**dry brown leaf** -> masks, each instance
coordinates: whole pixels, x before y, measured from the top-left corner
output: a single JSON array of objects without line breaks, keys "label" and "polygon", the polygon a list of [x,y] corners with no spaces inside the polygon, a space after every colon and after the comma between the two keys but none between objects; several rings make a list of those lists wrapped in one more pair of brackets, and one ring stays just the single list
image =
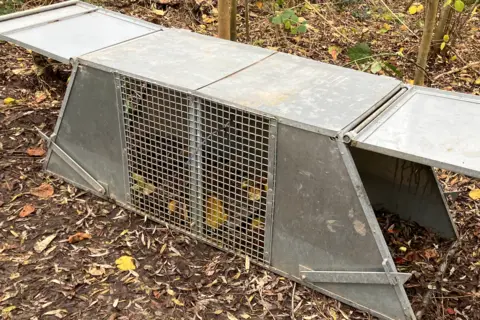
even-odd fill
[{"label": "dry brown leaf", "polygon": [[45,155],[46,151],[41,147],[36,147],[38,148],[29,148],[27,149],[27,153],[29,156],[33,156],[40,157],[44,155]]},{"label": "dry brown leaf", "polygon": [[87,239],[91,239],[92,237],[90,234],[81,232],[76,233],[76,234],[69,237],[68,240],[69,243],[74,243]]},{"label": "dry brown leaf", "polygon": [[104,268],[100,266],[93,266],[88,269],[88,273],[94,276],[103,276],[101,275],[105,274],[105,268]]},{"label": "dry brown leaf", "polygon": [[47,248],[50,243],[55,239],[56,235],[57,234],[52,234],[44,239],[39,241],[35,243],[34,248],[34,250],[38,253],[40,253]]},{"label": "dry brown leaf", "polygon": [[37,91],[36,93],[35,91],[35,99],[36,103],[40,103],[47,99],[47,94],[45,92],[41,91]]},{"label": "dry brown leaf", "polygon": [[425,253],[425,257],[428,259],[434,258],[438,257],[438,254],[435,248],[431,249],[426,249],[424,255]]},{"label": "dry brown leaf", "polygon": [[53,188],[50,184],[46,183],[42,183],[39,187],[33,188],[30,190],[30,194],[31,194],[40,198],[47,198],[51,197],[54,193],[54,189]]},{"label": "dry brown leaf", "polygon": [[30,204],[26,204],[23,208],[19,214],[19,217],[26,217],[35,212],[35,208],[34,206]]}]

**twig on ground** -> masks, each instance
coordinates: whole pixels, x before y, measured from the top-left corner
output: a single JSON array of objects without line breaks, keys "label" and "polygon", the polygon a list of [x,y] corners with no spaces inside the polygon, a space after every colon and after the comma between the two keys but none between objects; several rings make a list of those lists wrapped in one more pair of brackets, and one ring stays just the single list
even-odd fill
[{"label": "twig on ground", "polygon": [[294,319],[295,319],[295,308],[294,301],[296,285],[296,282],[294,282],[292,291],[291,304],[291,318]]},{"label": "twig on ground", "polygon": [[463,70],[467,69],[480,64],[480,61],[476,61],[468,64],[464,66],[459,68],[455,68],[447,72],[442,73],[436,76],[433,80],[435,81],[444,76],[447,75],[459,72]]}]

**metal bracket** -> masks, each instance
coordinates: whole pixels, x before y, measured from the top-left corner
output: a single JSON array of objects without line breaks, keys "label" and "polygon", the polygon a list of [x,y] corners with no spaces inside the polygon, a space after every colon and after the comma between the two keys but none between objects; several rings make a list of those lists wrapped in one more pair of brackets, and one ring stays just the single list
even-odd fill
[{"label": "metal bracket", "polygon": [[64,161],[87,182],[90,184],[95,191],[103,195],[106,192],[104,187],[96,180],[76,162],[64,151],[57,145],[53,141],[54,136],[55,138],[55,134],[52,135],[52,137],[49,137],[39,129],[36,128],[41,136],[47,143],[48,148],[54,152]]},{"label": "metal bracket", "polygon": [[353,271],[314,271],[301,265],[299,266],[301,279],[308,282],[317,283],[323,282],[324,283],[344,283],[367,284],[386,284],[395,285],[399,282],[402,286],[411,276],[412,274],[395,272],[391,273],[387,272],[375,272]]}]

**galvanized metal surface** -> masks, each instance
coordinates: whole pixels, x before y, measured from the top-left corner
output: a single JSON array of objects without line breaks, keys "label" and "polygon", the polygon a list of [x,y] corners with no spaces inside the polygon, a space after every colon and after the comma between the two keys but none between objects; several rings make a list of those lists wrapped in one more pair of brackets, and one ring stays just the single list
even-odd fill
[{"label": "galvanized metal surface", "polygon": [[129,73],[142,78],[148,78],[153,81],[161,82],[191,90],[197,89],[230,75],[271,55],[274,51],[201,35],[183,30],[173,29],[165,29],[164,31],[155,33],[103,50],[82,56],[82,60],[94,63],[124,73]]},{"label": "galvanized metal surface", "polygon": [[[367,272],[359,271],[355,272],[351,271],[316,271],[300,266],[300,276],[305,281],[316,283],[340,283],[363,284],[381,284],[390,285],[391,282],[386,272]],[[402,285],[411,277],[412,274],[395,272],[389,275],[393,277]]]},{"label": "galvanized metal surface", "polygon": [[106,10],[78,3],[73,5],[59,8],[0,22],[0,39],[15,43],[60,61],[66,63],[72,58],[116,44],[159,30],[159,26],[155,28],[141,23],[137,23],[134,18],[129,20],[117,17]]},{"label": "galvanized metal surface", "polygon": [[[265,235],[265,219],[273,201],[273,190],[268,190],[268,180],[273,181],[273,171],[269,138],[272,119],[246,112],[173,89],[160,86],[119,74],[128,161],[130,204],[138,210],[189,233],[228,250],[248,255],[252,260],[262,263],[269,263],[264,257]],[[270,207],[266,204],[269,192]]]},{"label": "galvanized metal surface", "polygon": [[282,121],[296,126],[300,125],[312,130],[333,136],[353,121],[377,106],[380,100],[389,95],[400,85],[400,81],[390,78],[377,76],[290,55],[278,53],[244,70],[204,88],[198,91],[220,99],[265,112],[282,119]]},{"label": "galvanized metal surface", "polygon": [[3,21],[0,20],[0,34],[4,34],[8,32],[22,28],[30,27],[35,25],[44,23],[58,19],[61,19],[71,15],[77,14],[88,11],[90,9],[94,8],[96,6],[80,3],[78,4],[73,4],[68,6],[62,7],[52,10],[42,11],[35,14],[27,15],[16,18],[10,19]]},{"label": "galvanized metal surface", "polygon": [[[391,257],[373,212],[366,213],[357,193],[358,187],[353,184],[336,141],[321,135],[280,124],[278,130],[275,206],[272,245],[272,267],[301,279],[299,272],[299,265],[315,271],[345,271],[384,272],[383,260],[387,257]],[[358,307],[389,319],[406,319],[401,301],[396,290],[396,286],[375,284],[313,283],[316,289],[356,303]],[[396,272],[394,265],[392,272]]]},{"label": "galvanized metal surface", "polygon": [[386,210],[392,213],[399,214],[402,219],[415,221],[421,225],[430,229],[447,238],[453,238],[457,236],[456,228],[450,216],[445,199],[440,191],[440,187],[433,172],[431,167],[361,149],[351,148],[351,152],[372,206],[376,210]]},{"label": "galvanized metal surface", "polygon": [[[480,97],[476,96],[425,88],[414,88],[352,140],[356,147],[427,165],[451,170],[471,176],[480,178],[480,140],[473,138],[480,135],[480,127],[477,123],[480,118]],[[455,132],[451,132],[451,128],[455,128]]]},{"label": "galvanized metal surface", "polygon": [[[77,163],[94,179],[103,186],[107,186],[108,196],[121,201],[125,201],[126,195],[123,172],[122,155],[122,146],[118,115],[115,101],[116,95],[114,79],[112,74],[82,66],[79,66],[68,98],[68,104],[62,107],[62,115],[59,119],[55,134],[55,142],[73,161]],[[84,189],[92,190],[97,194],[100,193],[93,189],[90,183],[77,173],[61,158],[55,152],[51,152],[47,160],[46,169],[70,181],[74,181]]]}]

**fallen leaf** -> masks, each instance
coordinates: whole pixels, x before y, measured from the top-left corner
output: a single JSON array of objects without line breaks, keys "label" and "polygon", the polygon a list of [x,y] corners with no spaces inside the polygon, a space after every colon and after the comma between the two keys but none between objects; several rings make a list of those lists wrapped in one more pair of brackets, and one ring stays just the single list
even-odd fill
[{"label": "fallen leaf", "polygon": [[18,273],[12,273],[9,278],[11,280],[15,279],[20,277],[20,273],[16,272]]},{"label": "fallen leaf", "polygon": [[105,274],[105,268],[104,268],[100,266],[93,266],[88,269],[88,273],[94,276],[103,276],[101,275]]},{"label": "fallen leaf", "polygon": [[447,308],[446,311],[448,314],[453,315],[455,314],[455,310],[451,308]]},{"label": "fallen leaf", "polygon": [[41,147],[37,147],[39,148],[28,148],[27,150],[27,154],[30,156],[36,156],[40,157],[44,155],[45,155],[46,151]]},{"label": "fallen leaf", "polygon": [[255,3],[258,8],[258,9],[262,9],[263,7],[263,2],[261,1],[256,1],[256,3]]},{"label": "fallen leaf", "polygon": [[23,208],[19,214],[20,215],[18,216],[23,218],[28,216],[34,212],[36,210],[34,206],[30,204],[26,204]]},{"label": "fallen leaf", "polygon": [[168,208],[170,213],[174,213],[176,209],[176,202],[175,200],[171,200],[168,205]]},{"label": "fallen leaf", "polygon": [[438,257],[438,254],[435,248],[431,249],[426,249],[424,255],[425,253],[425,257],[428,259],[434,258]]},{"label": "fallen leaf", "polygon": [[173,290],[169,288],[168,290],[167,288],[167,294],[171,296],[175,296],[176,295],[174,291]]},{"label": "fallen leaf", "polygon": [[17,308],[15,307],[17,306],[12,306],[14,305],[7,307],[6,307],[2,309],[2,315],[6,316],[12,311]]},{"label": "fallen leaf", "polygon": [[51,242],[55,239],[57,235],[55,234],[53,234],[49,236],[42,240],[37,241],[34,246],[34,250],[38,253],[40,253],[44,251]]},{"label": "fallen leaf", "polygon": [[3,100],[3,101],[5,105],[12,105],[17,103],[17,100],[13,98],[9,97],[8,97]]},{"label": "fallen leaf", "polygon": [[133,261],[133,257],[129,256],[122,256],[115,261],[117,265],[117,268],[123,271],[134,270],[136,269],[135,265]]},{"label": "fallen leaf", "polygon": [[43,316],[48,315],[53,315],[60,319],[66,316],[61,313],[68,313],[68,311],[64,309],[55,309],[57,310],[52,310],[47,312],[43,314]]},{"label": "fallen leaf", "polygon": [[476,85],[480,85],[480,77],[476,79],[475,82]]},{"label": "fallen leaf", "polygon": [[87,239],[91,239],[92,237],[90,234],[81,232],[76,233],[76,234],[69,237],[68,240],[69,243],[74,243]]},{"label": "fallen leaf", "polygon": [[53,188],[50,184],[46,183],[42,183],[39,187],[33,188],[30,190],[30,194],[31,194],[40,198],[47,198],[51,197],[54,193],[54,189]]},{"label": "fallen leaf", "polygon": [[469,197],[474,200],[480,200],[480,189],[474,189],[469,192]]},{"label": "fallen leaf", "polygon": [[157,15],[159,16],[163,16],[165,15],[165,11],[164,10],[152,9],[152,12]]},{"label": "fallen leaf", "polygon": [[222,201],[215,197],[211,196],[207,198],[206,209],[206,219],[207,225],[212,228],[216,229],[227,220],[228,216],[225,212],[223,206]]},{"label": "fallen leaf", "polygon": [[170,299],[177,305],[180,306],[184,306],[184,303],[179,300],[175,298]]},{"label": "fallen leaf", "polygon": [[403,246],[399,248],[400,251],[405,252],[407,251],[407,248]]},{"label": "fallen leaf", "polygon": [[153,295],[156,299],[160,299],[161,295],[159,291],[155,290],[153,290]]},{"label": "fallen leaf", "polygon": [[409,14],[411,14],[412,15],[417,13],[417,6],[413,5],[411,6],[410,6],[408,10]]},{"label": "fallen leaf", "polygon": [[233,315],[228,312],[227,313],[227,318],[230,320],[238,320],[238,318],[237,318]]},{"label": "fallen leaf", "polygon": [[245,313],[244,313],[240,315],[241,318],[246,319],[250,319],[251,318],[250,315],[249,315]]},{"label": "fallen leaf", "polygon": [[35,99],[36,103],[40,103],[47,99],[47,94],[45,92],[41,91],[37,91],[36,93],[35,91]]},{"label": "fallen leaf", "polygon": [[214,313],[214,314],[218,315],[222,313],[224,311],[221,309],[217,309],[219,310],[215,310]]}]

